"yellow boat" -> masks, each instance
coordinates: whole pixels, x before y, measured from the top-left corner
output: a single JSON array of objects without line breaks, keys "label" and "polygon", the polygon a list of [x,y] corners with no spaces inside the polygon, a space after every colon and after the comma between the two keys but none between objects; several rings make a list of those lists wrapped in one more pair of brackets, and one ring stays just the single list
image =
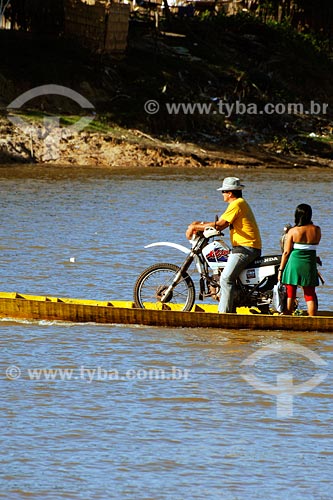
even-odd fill
[{"label": "yellow boat", "polygon": [[146,304],[146,309],[135,308],[132,301],[98,301],[92,300],[29,295],[12,292],[0,292],[0,318],[5,319],[60,321],[81,323],[90,322],[94,323],[113,324],[146,325],[164,327],[208,328],[274,330],[309,331],[316,331],[333,332],[333,312],[320,312],[316,317],[300,316],[288,316],[260,314],[257,309],[239,308],[236,313],[217,314],[217,305],[195,305],[191,313],[173,309],[168,305]]}]

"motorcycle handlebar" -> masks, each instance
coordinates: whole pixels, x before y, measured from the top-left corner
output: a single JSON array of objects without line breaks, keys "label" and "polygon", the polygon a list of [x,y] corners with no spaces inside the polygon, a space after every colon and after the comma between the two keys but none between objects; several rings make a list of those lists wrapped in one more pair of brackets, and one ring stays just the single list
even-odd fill
[{"label": "motorcycle handlebar", "polygon": [[192,241],[195,240],[200,237],[204,237],[207,239],[208,239],[214,236],[224,236],[224,233],[213,227],[208,227],[203,231],[198,231],[192,235]]},{"label": "motorcycle handlebar", "polygon": [[223,233],[214,227],[205,227],[207,228],[203,231],[203,235],[207,238],[211,238],[209,237],[221,235],[223,236]]}]

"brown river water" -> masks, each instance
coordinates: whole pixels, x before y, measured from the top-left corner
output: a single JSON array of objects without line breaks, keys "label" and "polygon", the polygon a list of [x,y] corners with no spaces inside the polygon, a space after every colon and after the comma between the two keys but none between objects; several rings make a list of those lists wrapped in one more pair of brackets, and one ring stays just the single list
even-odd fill
[{"label": "brown river water", "polygon": [[[332,333],[240,331],[159,328],[119,325],[71,324],[4,320],[0,321],[1,343],[0,370],[2,443],[0,457],[0,498],[12,500],[109,499],[152,500],[167,499],[243,500],[284,498],[326,500],[333,498],[332,469],[333,450]],[[220,193],[216,191],[225,176],[238,175],[245,184],[244,196],[252,206],[261,229],[265,254],[279,254],[279,239],[284,223],[292,223],[295,207],[302,202],[312,204],[314,222],[322,227],[323,237],[319,248],[325,285],[318,288],[320,309],[332,310],[332,172],[319,170],[229,170],[207,169],[137,169],[129,170],[2,166],[0,170],[1,204],[1,290],[32,294],[107,300],[131,300],[135,279],[145,267],[156,262],[181,263],[184,255],[173,249],[145,249],[144,245],[156,241],[172,241],[186,245],[185,228],[191,220],[212,219],[224,209]]]}]

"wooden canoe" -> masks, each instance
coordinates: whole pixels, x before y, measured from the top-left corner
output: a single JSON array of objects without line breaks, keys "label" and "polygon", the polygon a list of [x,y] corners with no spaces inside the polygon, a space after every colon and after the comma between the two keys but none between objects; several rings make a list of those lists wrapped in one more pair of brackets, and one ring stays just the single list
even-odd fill
[{"label": "wooden canoe", "polygon": [[90,322],[95,323],[111,324],[146,325],[162,327],[172,327],[230,329],[313,331],[333,332],[333,312],[319,312],[317,317],[299,316],[284,316],[278,315],[252,314],[250,310],[242,308],[235,314],[217,314],[217,305],[196,305],[191,312],[185,312],[168,309],[157,309],[156,304],[151,304],[151,309],[136,309],[131,301],[100,301],[42,296],[27,295],[14,292],[0,292],[0,318],[5,319],[60,321],[82,323]]}]

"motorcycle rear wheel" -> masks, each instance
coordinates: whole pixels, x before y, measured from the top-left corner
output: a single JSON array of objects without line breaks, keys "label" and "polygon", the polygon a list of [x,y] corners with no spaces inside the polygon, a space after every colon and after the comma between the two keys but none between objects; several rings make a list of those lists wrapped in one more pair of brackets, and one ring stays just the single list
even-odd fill
[{"label": "motorcycle rear wheel", "polygon": [[161,298],[164,292],[169,286],[174,281],[175,275],[180,269],[177,265],[166,263],[158,263],[149,267],[141,273],[136,282],[134,288],[134,301],[135,307],[144,309],[155,308],[160,309],[164,308],[167,309],[169,304],[173,310],[184,311],[190,311],[194,305],[195,299],[195,289],[194,284],[191,278],[187,273],[183,273],[182,277],[171,293],[169,298],[165,302],[161,302]]}]

